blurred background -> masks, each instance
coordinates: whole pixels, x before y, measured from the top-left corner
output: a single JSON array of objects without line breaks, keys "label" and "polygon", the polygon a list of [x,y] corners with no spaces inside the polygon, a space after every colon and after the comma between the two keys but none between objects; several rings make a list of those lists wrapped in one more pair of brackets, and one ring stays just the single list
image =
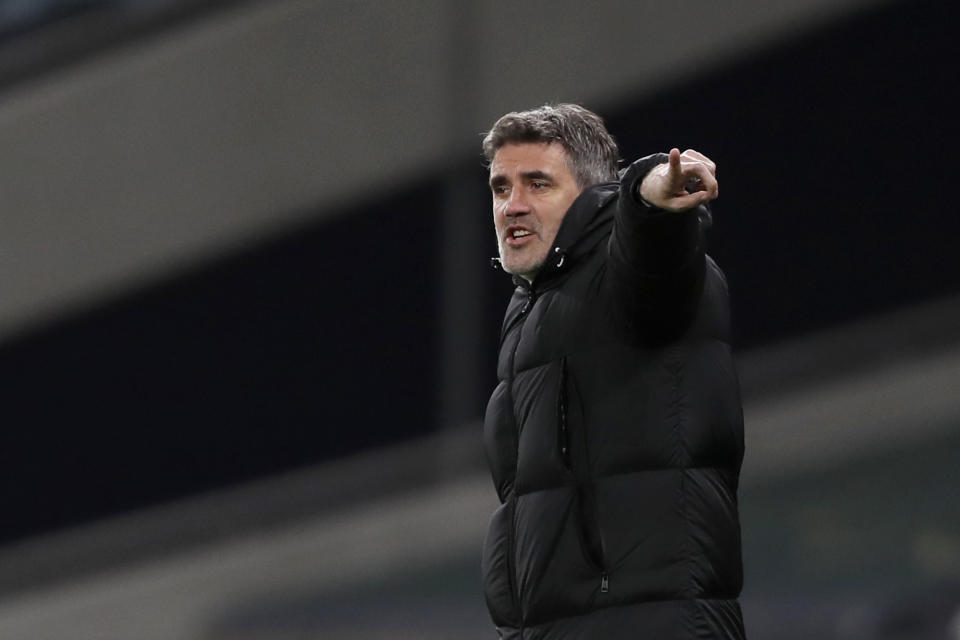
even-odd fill
[{"label": "blurred background", "polygon": [[494,380],[496,341],[511,282],[487,266],[495,250],[479,135],[503,112],[559,101],[579,102],[603,115],[628,160],[673,146],[698,148],[717,161],[722,189],[708,246],[731,282],[737,359],[743,385],[747,449],[741,488],[745,581],[742,602],[751,639],[958,640],[960,631],[960,289],[957,183],[957,4],[945,1],[817,0],[678,2],[221,0],[0,0],[0,637],[9,640],[481,639],[493,637],[479,585],[479,551],[495,498],[480,450],[480,418]]}]

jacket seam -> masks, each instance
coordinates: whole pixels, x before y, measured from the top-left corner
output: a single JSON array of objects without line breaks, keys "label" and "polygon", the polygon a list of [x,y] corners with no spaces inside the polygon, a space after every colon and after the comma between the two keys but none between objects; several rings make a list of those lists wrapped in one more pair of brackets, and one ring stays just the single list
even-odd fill
[{"label": "jacket seam", "polygon": [[735,602],[738,598],[711,598],[689,597],[676,597],[672,598],[651,598],[633,602],[613,602],[605,606],[592,608],[586,612],[552,618],[545,621],[532,624],[526,624],[522,627],[503,627],[523,632],[559,622],[579,618],[587,617],[600,611],[626,607],[641,607],[647,604],[673,602],[686,604],[700,602]]},{"label": "jacket seam", "polygon": [[[594,482],[605,479],[623,476],[641,474],[649,472],[675,472],[687,475],[692,471],[706,471],[713,470],[726,473],[736,473],[728,467],[716,465],[694,465],[685,467],[677,466],[671,466],[655,467],[591,476],[591,480]],[[528,496],[540,492],[577,488],[575,483],[568,484],[559,484],[554,486],[537,488],[532,490],[519,492],[515,491],[516,497]]]}]

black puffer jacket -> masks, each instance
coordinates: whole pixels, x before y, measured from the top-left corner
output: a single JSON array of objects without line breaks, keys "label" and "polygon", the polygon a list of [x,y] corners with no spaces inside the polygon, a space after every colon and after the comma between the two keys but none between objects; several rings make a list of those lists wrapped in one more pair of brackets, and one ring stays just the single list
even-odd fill
[{"label": "black puffer jacket", "polygon": [[739,639],[745,637],[738,603],[742,574],[736,491],[743,452],[742,410],[729,345],[728,300],[724,276],[702,250],[705,209],[673,214],[649,209],[626,195],[666,155],[658,154],[632,164],[619,183],[598,184],[585,190],[567,211],[548,261],[529,286],[519,278],[502,329],[497,385],[488,404],[484,427],[484,444],[501,505],[493,516],[482,556],[487,605],[502,638],[514,640],[554,639],[605,640]]}]

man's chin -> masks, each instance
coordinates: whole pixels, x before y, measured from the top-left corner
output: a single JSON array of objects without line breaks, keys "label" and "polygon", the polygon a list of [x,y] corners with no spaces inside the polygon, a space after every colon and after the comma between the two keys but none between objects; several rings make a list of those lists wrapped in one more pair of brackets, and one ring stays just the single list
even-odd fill
[{"label": "man's chin", "polygon": [[501,258],[501,264],[505,272],[525,279],[532,282],[534,277],[542,265],[542,262],[531,264],[527,262],[512,261],[506,260]]}]

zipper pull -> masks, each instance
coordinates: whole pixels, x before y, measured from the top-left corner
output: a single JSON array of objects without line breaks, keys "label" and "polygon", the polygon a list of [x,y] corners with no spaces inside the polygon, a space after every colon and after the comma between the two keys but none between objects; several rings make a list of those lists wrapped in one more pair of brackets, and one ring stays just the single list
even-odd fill
[{"label": "zipper pull", "polygon": [[609,584],[608,575],[603,572],[601,580],[601,593],[608,593],[609,589]]},{"label": "zipper pull", "polygon": [[521,310],[520,314],[523,315],[527,313],[532,307],[536,297],[536,295],[532,289],[528,294],[527,300]]}]

